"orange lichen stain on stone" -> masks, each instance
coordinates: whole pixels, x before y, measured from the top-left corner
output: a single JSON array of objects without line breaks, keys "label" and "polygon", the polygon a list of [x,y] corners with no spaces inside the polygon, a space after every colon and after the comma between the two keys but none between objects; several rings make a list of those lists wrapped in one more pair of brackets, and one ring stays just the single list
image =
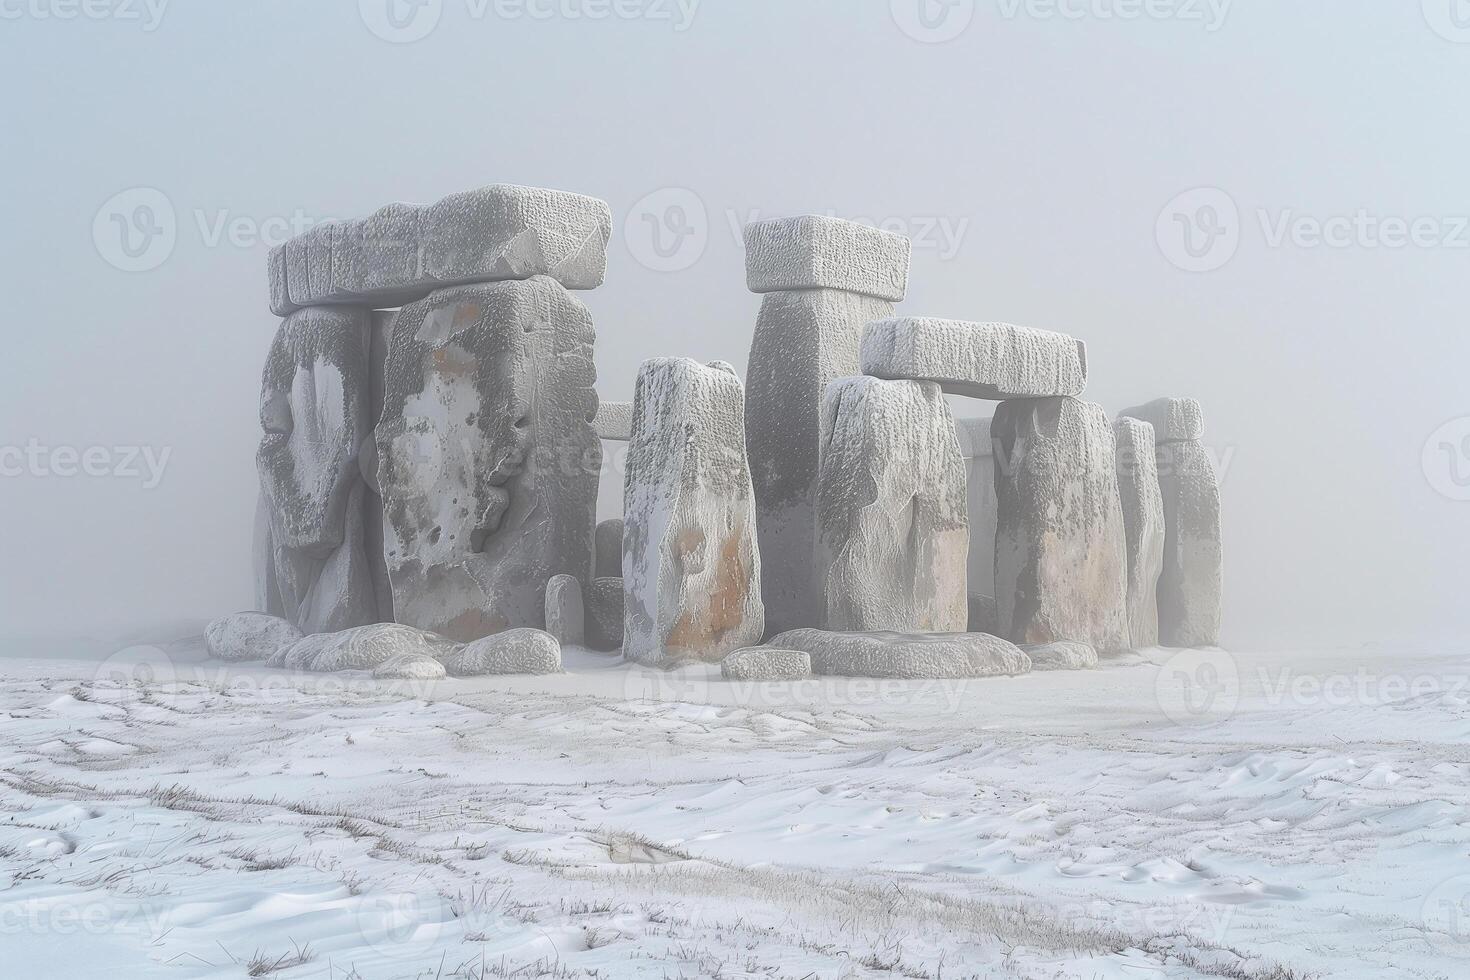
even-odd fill
[{"label": "orange lichen stain on stone", "polygon": [[[721,542],[713,585],[706,601],[698,607],[685,610],[670,632],[665,644],[667,648],[687,650],[698,655],[708,654],[724,635],[742,624],[750,576],[741,553],[742,529],[737,527]],[[701,532],[698,539],[703,543],[703,536]]]}]

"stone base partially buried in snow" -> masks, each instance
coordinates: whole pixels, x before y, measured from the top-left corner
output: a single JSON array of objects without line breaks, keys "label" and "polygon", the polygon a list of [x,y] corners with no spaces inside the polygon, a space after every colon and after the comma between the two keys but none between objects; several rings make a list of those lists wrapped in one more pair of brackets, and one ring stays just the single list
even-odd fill
[{"label": "stone base partially buried in snow", "polygon": [[770,640],[770,648],[803,651],[810,655],[813,673],[819,674],[901,679],[951,679],[1017,675],[1032,669],[1031,659],[1014,644],[994,636],[977,633],[834,632],[812,629],[797,629],[780,634]]},{"label": "stone base partially buried in snow", "polygon": [[1096,649],[1084,643],[1065,641],[1058,641],[1052,643],[1037,645],[1027,645],[1020,648],[1031,658],[1033,670],[1038,671],[1095,669],[1098,665],[1099,659]]},{"label": "stone base partially buried in snow", "polygon": [[812,665],[810,655],[802,651],[760,647],[754,647],[735,651],[721,660],[721,672],[724,679],[738,681],[780,681],[804,679],[812,674]]},{"label": "stone base partially buried in snow", "polygon": [[554,674],[563,672],[560,645],[551,633],[529,628],[519,628],[492,635],[470,643],[444,658],[444,665],[451,676],[461,677],[512,674]]},{"label": "stone base partially buried in snow", "polygon": [[376,670],[391,661],[404,657],[436,659],[455,647],[450,641],[431,633],[401,624],[383,623],[358,627],[334,633],[313,634],[277,651],[267,662],[266,666],[316,672],[328,672],[342,670]]},{"label": "stone base partially buried in snow", "polygon": [[206,647],[211,657],[229,662],[268,660],[281,649],[292,645],[303,638],[302,631],[284,619],[258,612],[241,612],[219,618],[209,624],[205,632]]}]

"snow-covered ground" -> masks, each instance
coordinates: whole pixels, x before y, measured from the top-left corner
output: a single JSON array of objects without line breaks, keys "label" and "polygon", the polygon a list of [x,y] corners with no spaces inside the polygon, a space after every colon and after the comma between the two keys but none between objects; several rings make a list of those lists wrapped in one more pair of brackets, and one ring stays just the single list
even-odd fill
[{"label": "snow-covered ground", "polygon": [[819,681],[737,686],[702,668],[662,676],[590,653],[569,652],[567,676],[386,685],[359,674],[304,676],[206,662],[197,650],[141,647],[101,662],[54,657],[0,660],[0,975],[18,977],[478,978],[505,976],[842,976],[1114,978],[1193,977],[1467,977],[1470,962],[1470,650],[1371,649],[1267,655],[1154,651],[1088,672],[962,682]]}]

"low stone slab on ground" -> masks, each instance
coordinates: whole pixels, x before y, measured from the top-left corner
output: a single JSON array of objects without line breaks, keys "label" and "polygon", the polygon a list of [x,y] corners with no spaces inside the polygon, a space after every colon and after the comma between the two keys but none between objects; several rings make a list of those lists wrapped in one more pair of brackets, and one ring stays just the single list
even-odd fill
[{"label": "low stone slab on ground", "polygon": [[392,659],[405,655],[424,656],[435,659],[454,648],[452,642],[428,632],[396,623],[382,623],[362,626],[334,633],[312,634],[281,650],[268,661],[267,666],[315,672],[329,672],[341,670],[375,670]]},{"label": "low stone slab on ground", "polygon": [[748,289],[756,294],[785,290],[823,288],[836,289],[896,302],[905,297],[912,246],[910,240],[904,236],[838,218],[815,215],[804,215],[751,222],[744,229]]},{"label": "low stone slab on ground", "polygon": [[812,672],[811,658],[806,652],[766,647],[752,647],[736,651],[726,656],[721,662],[721,673],[725,679],[741,681],[778,681],[799,679],[809,677]]},{"label": "low stone slab on ground", "polygon": [[799,650],[810,654],[813,671],[818,674],[888,678],[928,678],[945,679],[1016,675],[1031,670],[1031,660],[1015,645],[998,637],[977,633],[836,632],[811,629],[797,629],[780,634],[770,640],[771,648]]},{"label": "low stone slab on ground", "polygon": [[1041,645],[1025,645],[1020,648],[1029,656],[1036,671],[1093,669],[1097,667],[1099,659],[1096,650],[1088,644],[1068,641],[1060,641]]},{"label": "low stone slab on ground", "polygon": [[560,645],[554,636],[542,630],[520,628],[494,634],[472,642],[443,658],[444,667],[451,676],[461,677],[513,674],[554,674],[563,672]]},{"label": "low stone slab on ground", "polygon": [[260,612],[241,612],[219,618],[209,624],[205,631],[206,647],[210,655],[216,659],[233,662],[268,660],[284,647],[289,647],[303,638],[303,632],[286,620]]},{"label": "low stone slab on ground", "polygon": [[393,680],[433,680],[445,678],[447,674],[445,667],[439,660],[425,654],[411,652],[397,654],[381,664],[373,672],[374,679]]},{"label": "low stone slab on ground", "polygon": [[860,354],[861,369],[865,375],[887,379],[937,382],[946,393],[984,399],[1002,399],[1080,395],[1088,382],[1085,344],[1065,334],[1002,323],[980,323],[924,317],[892,317],[869,324],[864,332]]}]

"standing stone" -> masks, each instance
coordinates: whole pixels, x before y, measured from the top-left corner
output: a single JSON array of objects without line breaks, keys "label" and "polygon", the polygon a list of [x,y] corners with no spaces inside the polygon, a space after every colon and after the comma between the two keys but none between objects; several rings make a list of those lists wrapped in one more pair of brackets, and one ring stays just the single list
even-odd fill
[{"label": "standing stone", "polygon": [[546,631],[555,637],[562,646],[585,646],[585,617],[583,593],[580,583],[573,575],[555,575],[546,585]]},{"label": "standing stone", "polygon": [[377,431],[379,482],[385,513],[385,549],[396,620],[464,642],[512,628],[544,626],[544,584],[557,573],[590,579],[601,445],[590,423],[596,412],[593,321],[585,306],[552,278],[537,276],[531,279],[461,286],[437,291],[397,313],[386,367],[384,409]]},{"label": "standing stone", "polygon": [[1157,596],[1166,539],[1164,508],[1157,467],[1154,431],[1151,425],[1133,418],[1120,418],[1114,422],[1118,475],[1128,555],[1128,615],[1132,646],[1137,649],[1155,646],[1159,643],[1159,614]]},{"label": "standing stone", "polygon": [[285,611],[276,582],[276,556],[271,527],[271,508],[262,491],[258,496],[254,527],[252,556],[255,603],[254,610],[276,617],[282,617]]},{"label": "standing stone", "polygon": [[819,624],[823,615],[816,563],[816,501],[823,392],[832,380],[858,374],[858,348],[864,324],[889,315],[905,293],[911,248],[907,238],[837,219],[808,216],[751,223],[745,231],[748,284],[753,291],[765,293],[752,341],[747,376],[746,436],[758,509],[758,530],[762,556],[762,590],[768,633]]},{"label": "standing stone", "polygon": [[1069,397],[1002,401],[991,425],[995,441],[998,518],[995,577],[1002,634],[1020,644],[1043,644],[1064,640],[1087,643],[1102,653],[1128,649],[1130,638],[1127,614],[1127,550],[1116,469],[1113,431],[1101,407]]},{"label": "standing stone", "polygon": [[585,613],[586,638],[590,649],[604,652],[618,649],[623,644],[624,614],[624,604],[623,581],[620,575],[615,577],[598,577],[593,580],[586,596]]},{"label": "standing stone", "polygon": [[1080,340],[1058,333],[1001,323],[980,323],[924,317],[894,317],[869,324],[863,334],[860,357],[863,374],[881,378],[923,380],[938,383],[946,393],[984,399],[1001,399],[1079,395],[1087,385],[1086,347]]},{"label": "standing stone", "polygon": [[645,361],[639,372],[625,486],[623,572],[625,603],[624,657],[661,668],[692,659],[718,662],[727,652],[759,642],[764,628],[754,502],[744,438],[744,391],[732,367],[719,361],[706,367],[688,359],[661,358]]},{"label": "standing stone", "polygon": [[599,438],[610,441],[627,442],[631,439],[633,406],[631,402],[600,402],[594,424]]},{"label": "standing stone", "polygon": [[376,622],[378,615],[365,529],[365,487],[360,475],[358,453],[369,428],[369,314],[354,307],[306,307],[292,314],[281,323],[264,370],[261,403],[262,440],[256,456],[270,535],[258,535],[259,546],[272,555],[274,597],[267,577],[262,587],[267,607],[278,602],[281,614],[305,633],[333,632]]},{"label": "standing stone", "polygon": [[595,535],[595,577],[606,577],[621,578],[624,522],[620,517],[601,522],[597,525]]},{"label": "standing stone", "polygon": [[818,563],[825,629],[842,631],[965,632],[968,621],[966,566],[969,536],[964,468],[952,418],[938,385],[909,381],[886,381],[863,377],[839,379],[828,387],[823,405],[818,503]]},{"label": "standing stone", "polygon": [[[967,493],[967,507],[970,529],[969,547],[967,567],[969,592],[973,595],[992,596],[994,592],[994,571],[996,516],[996,499],[991,424],[990,418],[965,418],[955,420],[957,438],[965,461]],[[993,628],[979,631],[991,632]]]}]

